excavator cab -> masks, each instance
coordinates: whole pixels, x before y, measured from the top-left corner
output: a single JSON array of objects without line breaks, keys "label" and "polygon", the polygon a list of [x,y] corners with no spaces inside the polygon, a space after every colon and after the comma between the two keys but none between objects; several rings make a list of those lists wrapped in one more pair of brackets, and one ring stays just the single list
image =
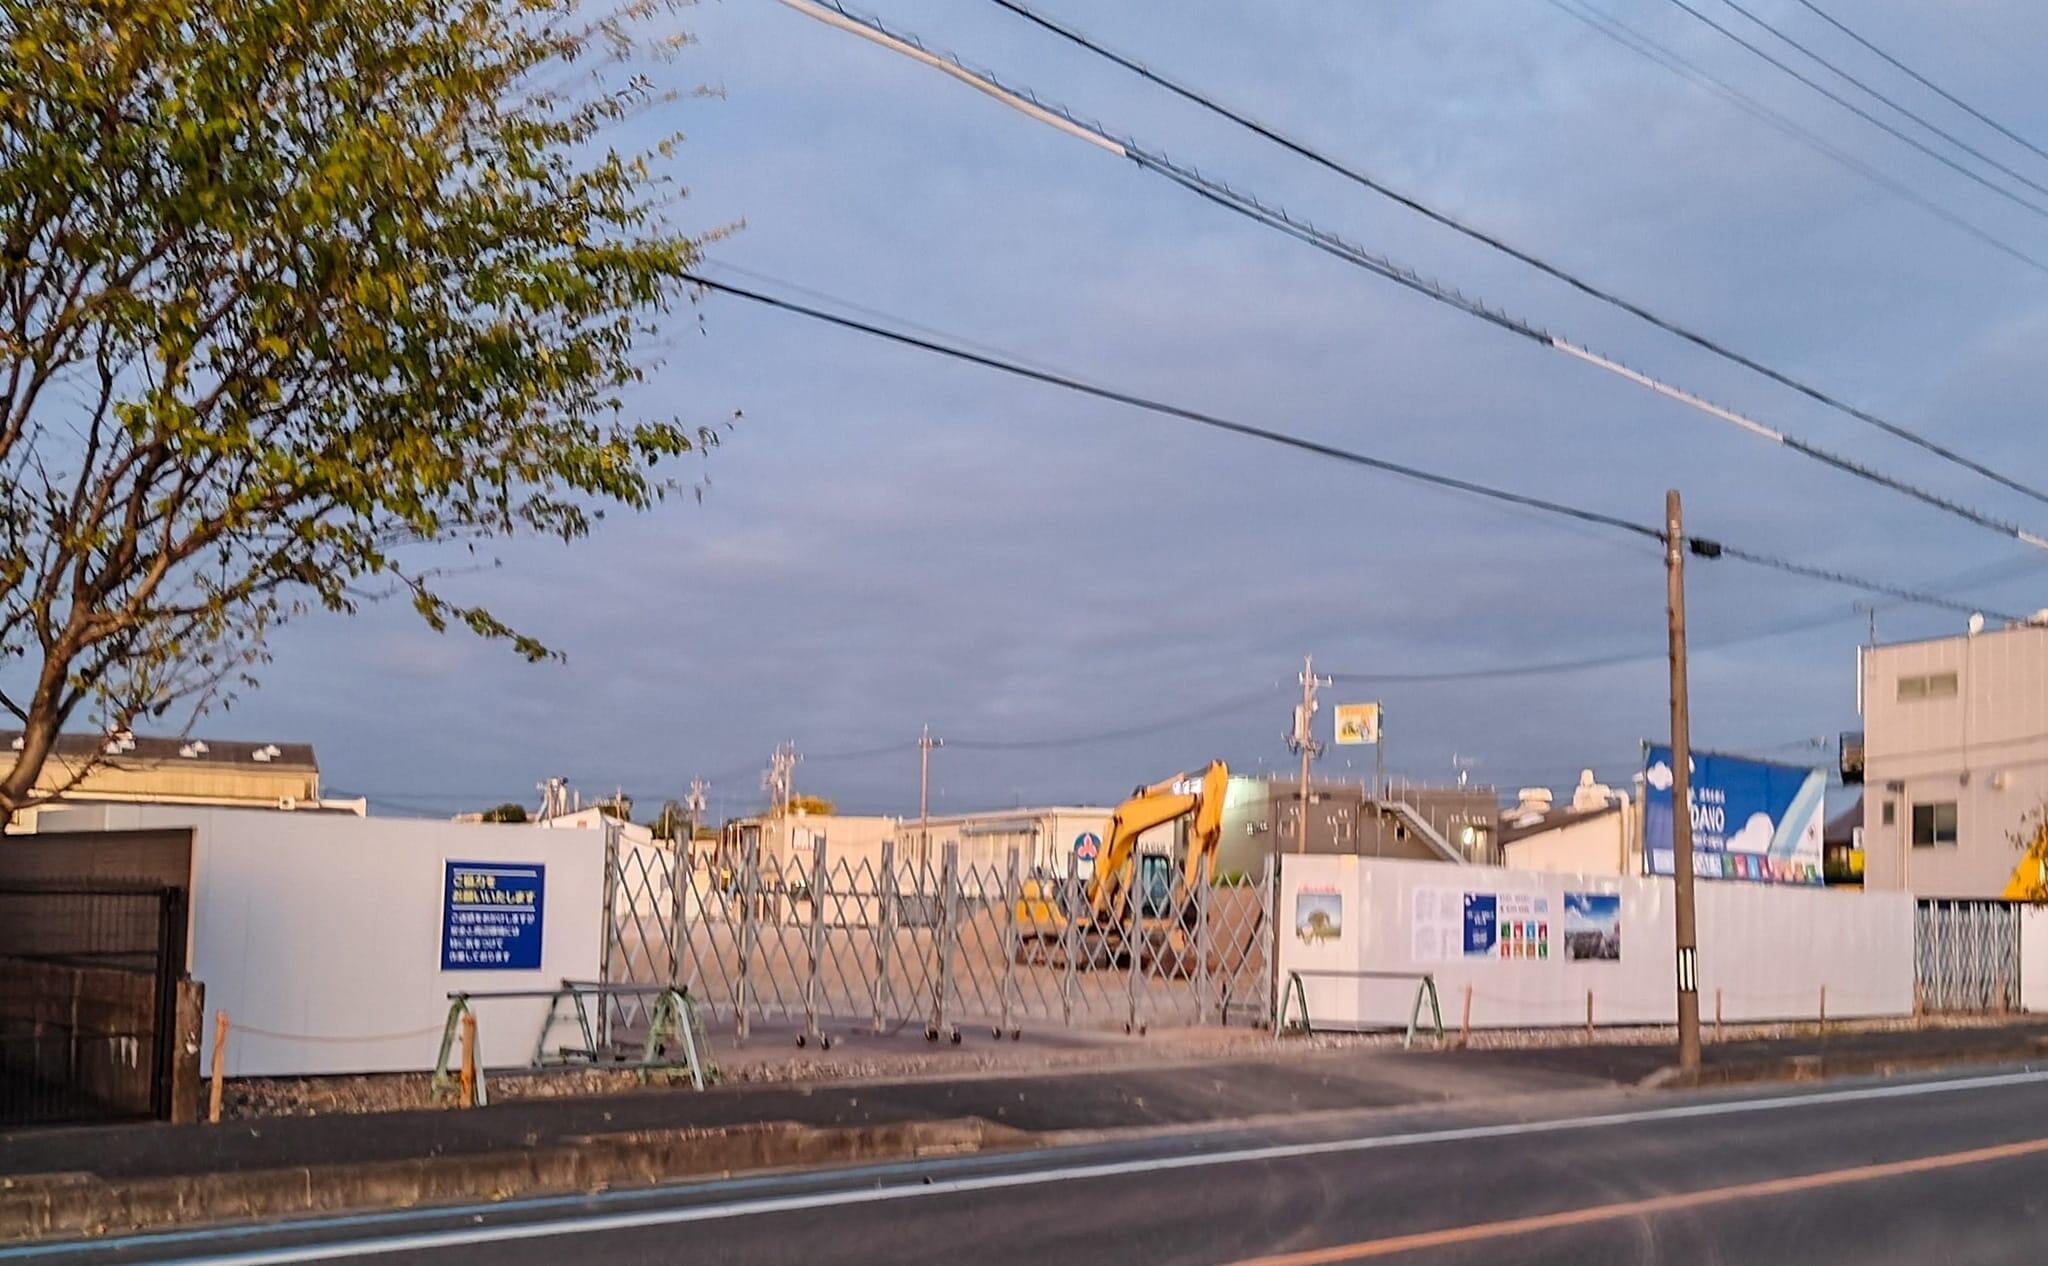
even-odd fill
[{"label": "excavator cab", "polygon": [[1138,918],[1142,920],[1166,919],[1173,913],[1174,866],[1172,857],[1163,854],[1149,853],[1140,855],[1137,859],[1139,873],[1135,890],[1138,895]]}]

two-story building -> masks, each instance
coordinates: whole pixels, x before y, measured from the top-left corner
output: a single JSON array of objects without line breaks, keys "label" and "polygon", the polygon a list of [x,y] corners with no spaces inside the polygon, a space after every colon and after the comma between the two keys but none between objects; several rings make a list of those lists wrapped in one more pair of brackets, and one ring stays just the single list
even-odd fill
[{"label": "two-story building", "polygon": [[1862,740],[1864,884],[1871,889],[1905,889],[1924,897],[1986,898],[2000,896],[2022,855],[2017,839],[2048,800],[2048,612],[2025,623],[1971,632],[1966,635],[1860,648],[1858,660],[1858,702],[1864,725]]}]

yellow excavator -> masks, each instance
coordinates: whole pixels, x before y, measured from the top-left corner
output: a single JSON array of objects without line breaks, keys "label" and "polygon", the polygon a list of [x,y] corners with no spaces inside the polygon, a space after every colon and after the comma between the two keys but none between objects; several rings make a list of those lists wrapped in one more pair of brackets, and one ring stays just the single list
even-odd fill
[{"label": "yellow excavator", "polygon": [[[1135,791],[1112,815],[1091,874],[1075,893],[1063,878],[1037,876],[1023,883],[1015,912],[1020,935],[1017,953],[1019,962],[1051,961],[1071,954],[1078,969],[1127,965],[1132,936],[1143,937],[1149,961],[1183,963],[1188,950],[1193,903],[1177,897],[1211,881],[1230,773],[1224,763],[1216,760],[1198,775],[1181,774]],[[1138,838],[1146,831],[1185,817],[1189,820],[1175,878],[1175,857],[1138,852]]]}]

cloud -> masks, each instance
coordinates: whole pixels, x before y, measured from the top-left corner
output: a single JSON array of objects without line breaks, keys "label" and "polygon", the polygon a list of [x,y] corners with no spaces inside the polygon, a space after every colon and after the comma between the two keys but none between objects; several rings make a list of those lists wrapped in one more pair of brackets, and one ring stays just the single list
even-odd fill
[{"label": "cloud", "polygon": [[[293,626],[230,728],[313,738],[335,786],[446,796],[452,809],[522,795],[548,773],[656,801],[714,773],[713,815],[755,806],[757,765],[785,738],[820,756],[911,741],[925,722],[954,739],[1073,737],[1185,715],[1271,685],[1274,699],[1132,739],[1002,754],[948,746],[933,757],[934,804],[956,810],[1034,800],[1101,800],[1216,755],[1247,771],[1285,769],[1286,693],[1306,651],[1322,670],[1400,675],[1638,653],[1599,672],[1439,683],[1348,682],[1329,697],[1386,702],[1390,773],[1443,782],[1459,757],[1482,783],[1569,786],[1582,766],[1624,785],[1646,738],[1667,733],[1662,566],[1653,546],[1138,413],[714,298],[681,312],[645,399],[698,420],[745,415],[707,465],[708,495],[606,523],[574,549],[523,543],[460,591],[567,652],[568,664],[526,665],[492,647],[448,658],[421,649],[402,609]],[[1420,465],[1653,522],[1677,486],[1695,530],[1736,544],[1909,583],[1935,583],[1988,557],[1983,534],[1515,339],[1231,216],[883,52],[770,5],[685,8],[698,42],[661,74],[726,90],[643,126],[684,129],[685,224],[748,223],[716,257],[1087,377]],[[1092,32],[1607,286],[1966,451],[2031,461],[2048,283],[1550,10],[1506,0],[1447,6],[1151,3],[1085,8]],[[1194,112],[993,9],[903,0],[898,23],[1491,302],[1787,429],[2020,519],[2038,508],[1700,354]],[[1734,749],[1853,726],[1854,592],[1697,559],[1689,574],[1697,745]],[[2022,49],[2048,42],[2048,7],[1986,2],[1962,19],[1908,8],[1869,17],[1877,42],[1917,48],[1936,74],[1966,75],[1988,113],[2020,115],[2039,98]],[[916,758],[892,754],[799,765],[798,786],[864,810],[915,808]],[[1814,116],[1833,141],[1960,204],[1954,179],[1845,120]],[[2034,572],[1970,591],[1988,609],[2044,606]],[[1887,640],[1949,630],[1955,620],[1888,605],[1877,618]],[[1680,14],[1652,29],[1733,75],[1740,59],[1689,32]],[[1318,772],[1363,779],[1371,760],[1331,751]],[[1830,612],[1837,623],[1731,642]]]},{"label": "cloud", "polygon": [[1740,830],[1728,839],[1726,847],[1728,852],[1762,855],[1768,852],[1775,833],[1775,823],[1769,815],[1762,813],[1754,813]]}]

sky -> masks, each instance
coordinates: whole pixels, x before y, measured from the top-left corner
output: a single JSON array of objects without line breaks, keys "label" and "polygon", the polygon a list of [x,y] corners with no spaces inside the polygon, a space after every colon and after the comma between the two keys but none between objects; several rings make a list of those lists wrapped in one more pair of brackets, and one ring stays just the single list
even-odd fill
[{"label": "sky", "polygon": [[[1283,738],[1303,656],[1344,678],[1497,670],[1591,657],[1638,656],[1597,670],[1427,683],[1340,680],[1322,692],[1327,703],[1382,700],[1388,773],[1414,781],[1569,787],[1583,766],[1622,782],[1668,724],[1663,566],[1656,545],[1137,412],[711,295],[679,305],[650,359],[646,406],[728,429],[718,449],[675,469],[696,490],[641,516],[613,515],[577,544],[511,542],[449,587],[563,651],[565,663],[525,664],[502,645],[428,631],[399,603],[286,628],[258,689],[200,732],[315,743],[329,794],[367,794],[375,812],[441,814],[536,797],[535,783],[558,775],[589,796],[624,788],[645,811],[704,777],[714,817],[752,811],[774,745],[797,745],[796,787],[856,812],[915,813],[920,726],[947,741],[931,762],[934,812],[1101,801],[1217,756],[1246,771],[1293,769]],[[857,306],[1037,365],[1416,465],[1654,523],[1674,486],[1697,534],[2023,613],[2048,605],[2048,556],[1812,462],[1329,258],[910,62],[768,0],[710,0],[666,17],[695,41],[655,76],[684,95],[619,143],[679,128],[677,226],[710,235],[705,274],[831,307]],[[2038,485],[2048,278],[1538,0],[1345,4],[1042,0],[1043,10],[1433,204],[1767,362]],[[1655,331],[1318,169],[978,0],[867,0],[891,24],[1541,326],[1976,507],[2048,530],[2047,509]],[[1854,648],[1870,631],[1857,592],[1724,561],[1694,560],[1689,573],[1695,746],[1828,763],[1831,737],[1855,726]],[[1665,0],[1591,0],[1928,199],[2047,259],[2048,220],[1994,197],[1769,68]],[[2048,45],[2048,9],[2016,0],[1870,1],[1840,16],[2022,135],[2048,139],[2048,98],[2026,52]],[[2048,166],[1876,62],[1791,0],[1756,0],[1753,9],[2044,185]],[[1963,615],[1878,601],[1877,635],[1891,641],[1960,631]],[[1325,753],[1319,775],[1369,777],[1370,748]]]}]

